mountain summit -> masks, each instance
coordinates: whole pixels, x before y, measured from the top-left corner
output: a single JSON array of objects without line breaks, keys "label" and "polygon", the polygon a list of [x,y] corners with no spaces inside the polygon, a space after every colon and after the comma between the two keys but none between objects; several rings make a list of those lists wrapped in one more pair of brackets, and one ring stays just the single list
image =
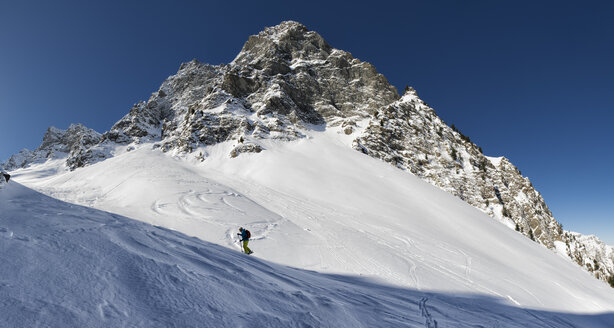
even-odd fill
[{"label": "mountain summit", "polygon": [[563,230],[550,211],[541,195],[508,159],[485,156],[479,147],[456,128],[448,126],[417,94],[413,88],[407,88],[403,96],[370,64],[355,58],[349,53],[332,47],[317,33],[296,22],[286,21],[250,37],[234,60],[227,65],[208,65],[195,60],[182,64],[175,75],[169,77],[148,100],[138,103],[108,131],[100,135],[80,125],[69,128],[66,132],[50,128],[41,146],[34,152],[24,151],[5,162],[5,169],[14,169],[50,158],[66,157],[66,167],[73,170],[113,157],[119,145],[130,151],[136,145],[151,143],[153,148],[174,154],[190,154],[205,162],[213,145],[228,144],[227,156],[234,158],[242,154],[266,152],[269,140],[292,141],[305,139],[309,131],[338,127],[345,137],[352,139],[348,146],[367,155],[384,161],[402,170],[409,172],[454,195],[528,237],[569,258],[604,281],[614,275],[614,251],[600,241]]},{"label": "mountain summit", "polygon": [[[144,139],[151,140],[158,138],[157,146],[164,151],[176,150],[182,152],[190,152],[203,145],[211,145],[230,140],[243,140],[233,153],[262,150],[257,140],[266,139],[294,140],[303,136],[302,129],[309,125],[323,125],[354,124],[355,120],[367,118],[379,108],[399,99],[397,91],[373,66],[354,58],[347,52],[333,48],[318,34],[295,22],[285,22],[249,38],[233,62],[227,65],[215,66],[201,63],[195,60],[182,64],[177,74],[168,78],[157,92],[153,94],[148,101],[136,104],[128,114],[103,135],[102,143],[109,142],[124,144]],[[72,161],[78,163],[91,163],[100,160],[102,153],[98,148],[78,155],[81,159]]]}]

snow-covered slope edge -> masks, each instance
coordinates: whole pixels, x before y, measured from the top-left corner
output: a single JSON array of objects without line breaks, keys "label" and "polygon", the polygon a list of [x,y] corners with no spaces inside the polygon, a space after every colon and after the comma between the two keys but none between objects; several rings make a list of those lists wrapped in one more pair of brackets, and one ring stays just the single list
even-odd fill
[{"label": "snow-covered slope edge", "polygon": [[470,327],[486,325],[513,327],[540,327],[558,325],[569,327],[607,327],[614,319],[614,314],[571,314],[522,309],[507,305],[499,299],[477,295],[462,295],[419,291],[374,283],[358,277],[323,274],[280,266],[162,228],[148,225],[113,214],[62,202],[28,189],[15,182],[0,191],[0,261],[0,326],[5,327],[46,325],[68,327],[107,327],[111,326],[160,327],[432,327],[436,321],[439,326]]}]

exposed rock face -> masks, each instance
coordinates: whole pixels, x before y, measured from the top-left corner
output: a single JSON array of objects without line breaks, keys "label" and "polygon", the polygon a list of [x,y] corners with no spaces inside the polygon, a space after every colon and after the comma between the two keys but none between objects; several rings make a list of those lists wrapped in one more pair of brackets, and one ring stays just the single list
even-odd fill
[{"label": "exposed rock face", "polygon": [[[480,148],[459,132],[445,124],[428,105],[421,100],[413,89],[409,89],[400,100],[382,108],[375,113],[367,128],[353,143],[354,148],[370,156],[379,158],[400,168],[406,170],[451,193],[529,237],[551,249],[558,250],[603,279],[614,274],[614,259],[612,248],[595,239],[588,245],[585,238],[578,234],[566,232],[553,216],[541,195],[535,190],[528,178],[522,176],[519,170],[505,158],[491,158],[483,155]],[[598,264],[587,265],[587,260]]]},{"label": "exposed rock face", "polygon": [[79,157],[80,154],[101,141],[101,134],[80,124],[73,124],[67,130],[63,130],[52,127],[48,128],[43,138],[43,142],[36,150],[32,151],[25,149],[19,153],[10,157],[4,165],[4,169],[13,170],[21,167],[25,167],[33,163],[38,163],[46,161],[48,159],[55,159],[67,157],[67,162],[70,167],[72,158]]},{"label": "exposed rock face", "polygon": [[577,263],[594,274],[596,278],[609,281],[611,285],[612,283],[614,268],[612,264],[614,261],[614,249],[610,246],[606,245],[595,236],[591,235],[586,236],[578,233],[565,231],[563,238],[565,245],[560,246],[566,250],[568,256]]},{"label": "exposed rock face", "polygon": [[244,153],[260,153],[263,149],[260,145],[248,144],[243,144],[241,143],[232,149],[230,156],[233,158],[237,157],[239,154]]},{"label": "exposed rock face", "polygon": [[33,152],[27,149],[23,149],[18,153],[13,155],[2,165],[8,170],[13,170],[18,168],[25,167],[30,164],[34,162],[34,156]]},{"label": "exposed rock face", "polygon": [[273,87],[279,94],[267,94],[269,90],[261,88],[250,90],[257,106],[257,110],[264,113],[281,110],[286,113],[299,118],[304,122],[318,124],[341,117],[364,116],[373,112],[380,107],[398,99],[398,93],[372,65],[354,58],[347,52],[333,48],[325,42],[320,35],[295,22],[285,22],[277,26],[269,28],[255,36],[251,36],[231,65],[238,69],[231,72],[248,81],[247,85],[266,86]]},{"label": "exposed rock face", "polygon": [[[66,131],[50,128],[39,148],[33,152],[25,150],[10,158],[4,167],[9,170],[59,156],[67,156],[67,166],[73,169],[111,157],[114,146],[154,141],[154,148],[181,153],[192,152],[201,147],[234,140],[237,144],[229,153],[230,157],[265,151],[260,143],[262,139],[292,140],[304,137],[304,131],[315,126],[340,126],[344,134],[356,133],[357,121],[369,120],[368,127],[353,141],[354,148],[412,173],[453,194],[545,246],[563,253],[602,279],[614,275],[614,257],[612,249],[596,239],[564,231],[552,215],[541,196],[513,164],[504,158],[491,158],[483,155],[480,149],[456,129],[445,124],[427,104],[410,87],[401,99],[393,86],[368,63],[362,62],[347,52],[333,48],[318,34],[295,22],[284,22],[250,37],[231,64],[215,66],[194,61],[182,64],[178,72],[166,80],[148,100],[137,104],[107,132],[102,136],[80,125],[72,126]],[[206,153],[196,156],[206,161]]]},{"label": "exposed rock face", "polygon": [[[371,65],[354,58],[349,53],[330,47],[320,35],[295,22],[285,22],[277,26],[266,29],[257,35],[251,36],[233,62],[227,65],[214,66],[193,61],[182,64],[176,75],[169,77],[147,102],[136,104],[130,112],[103,135],[103,142],[128,143],[154,137],[161,139],[158,145],[163,151],[176,150],[189,153],[198,147],[241,138],[254,144],[254,149],[259,149],[257,140],[267,138],[290,140],[302,137],[301,129],[307,125],[338,124],[346,117],[367,117],[381,106],[391,103],[399,97],[395,88]],[[86,164],[98,159],[87,157],[94,154],[85,154],[78,162]]]},{"label": "exposed rock face", "polygon": [[354,141],[354,148],[374,157],[379,158],[410,172],[455,195],[472,205],[505,222],[514,228],[517,223],[520,229],[529,235],[531,231],[537,241],[551,248],[561,233],[561,227],[552,216],[542,197],[534,189],[529,180],[521,175],[517,168],[504,158],[496,160],[484,156],[478,147],[461,134],[445,124],[417,95],[414,90],[409,90],[401,100],[380,109],[374,116],[364,133]]},{"label": "exposed rock face", "polygon": [[0,188],[2,188],[4,184],[8,182],[10,178],[10,175],[6,172],[4,170],[0,169]]}]

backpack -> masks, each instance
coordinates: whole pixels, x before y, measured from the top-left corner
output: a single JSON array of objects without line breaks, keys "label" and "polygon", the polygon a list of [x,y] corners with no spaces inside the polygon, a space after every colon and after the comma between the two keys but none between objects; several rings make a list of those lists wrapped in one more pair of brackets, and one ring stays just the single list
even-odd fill
[{"label": "backpack", "polygon": [[246,240],[247,239],[251,238],[251,234],[249,230],[245,229],[246,236]]}]

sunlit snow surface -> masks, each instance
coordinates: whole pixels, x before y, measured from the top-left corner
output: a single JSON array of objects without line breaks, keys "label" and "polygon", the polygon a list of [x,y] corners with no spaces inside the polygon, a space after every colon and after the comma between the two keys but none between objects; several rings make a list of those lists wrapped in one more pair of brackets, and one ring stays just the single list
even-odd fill
[{"label": "sunlit snow surface", "polygon": [[[31,317],[32,322],[68,322],[74,326],[106,326],[118,323],[147,327],[168,325],[226,327],[278,326],[383,327],[427,327],[437,321],[440,327],[611,327],[614,320],[614,290],[563,258],[515,232],[458,199],[409,174],[346,147],[351,138],[330,130],[293,142],[264,142],[265,152],[229,158],[231,143],[203,149],[208,156],[203,162],[190,158],[174,158],[145,143],[128,152],[119,148],[115,157],[68,173],[60,160],[12,172],[14,181],[68,203],[42,196],[17,184],[6,185],[0,192],[0,230],[3,266],[0,270],[1,317],[11,312],[8,323]],[[236,233],[240,225],[251,230],[253,258],[240,253]],[[164,227],[160,228],[132,221],[128,218]]]}]

